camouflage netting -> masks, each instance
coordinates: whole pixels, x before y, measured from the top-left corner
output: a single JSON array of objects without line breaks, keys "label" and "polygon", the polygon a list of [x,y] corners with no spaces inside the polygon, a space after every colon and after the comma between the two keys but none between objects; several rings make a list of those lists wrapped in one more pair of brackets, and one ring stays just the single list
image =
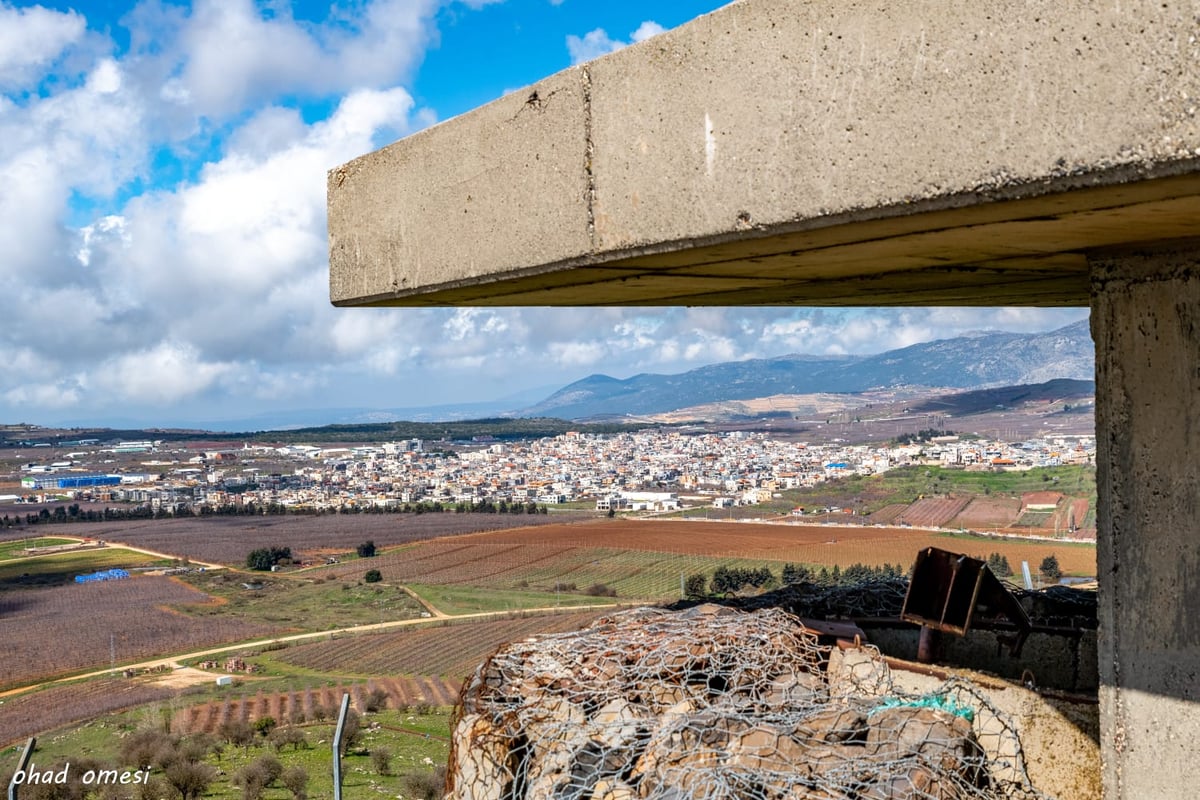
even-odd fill
[{"label": "camouflage netting", "polygon": [[680,613],[643,608],[606,617],[581,632],[547,635],[507,646],[481,665],[464,687],[452,744],[448,797],[463,800],[851,800],[995,798],[1044,798],[1029,783],[1015,729],[987,700],[964,681],[950,681],[925,697],[904,696],[893,690],[889,670],[877,651],[867,646],[846,651],[824,647],[789,614],[775,608],[748,613],[716,606],[701,606]]}]

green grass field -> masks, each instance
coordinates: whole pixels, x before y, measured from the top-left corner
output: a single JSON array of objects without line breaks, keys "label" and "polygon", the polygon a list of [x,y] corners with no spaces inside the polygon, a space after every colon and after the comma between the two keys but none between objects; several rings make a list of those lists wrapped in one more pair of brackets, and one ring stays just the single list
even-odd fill
[{"label": "green grass field", "polygon": [[[364,716],[359,744],[342,759],[343,796],[349,798],[375,796],[407,797],[408,776],[428,776],[449,757],[450,711],[443,708],[421,713],[411,710],[387,710]],[[301,766],[308,774],[307,794],[313,798],[333,798],[331,738],[334,729],[332,723],[301,725],[310,746],[306,748],[285,747],[277,751],[261,737],[250,747],[225,746],[219,754],[210,754],[206,760],[219,774],[203,796],[209,800],[235,800],[242,797],[242,790],[232,784],[232,777],[240,768],[266,754],[276,756],[284,767]],[[33,760],[39,771],[63,763],[79,764],[84,758],[116,763],[121,740],[139,729],[160,727],[169,705],[157,704],[107,717],[71,729],[39,737]],[[23,745],[0,751],[0,778],[6,784],[19,759]],[[380,775],[370,754],[384,748],[392,753],[390,775]],[[263,800],[280,800],[293,796],[278,784],[267,789]],[[151,776],[163,774],[160,769],[152,769]]]},{"label": "green grass field", "polygon": [[52,586],[72,583],[77,575],[113,568],[130,569],[172,566],[173,561],[114,547],[99,548],[37,557],[32,559],[0,563],[0,590],[34,586]]},{"label": "green grass field", "polygon": [[45,547],[74,544],[76,540],[56,537],[33,537],[29,538],[0,543],[0,562],[17,558],[24,558],[30,555],[25,552],[25,548]]},{"label": "green grass field", "polygon": [[409,584],[410,588],[440,611],[451,616],[484,612],[498,612],[537,608],[567,607],[617,602],[619,598],[598,597],[583,595],[577,592],[565,591],[557,593],[468,586],[457,586]]},{"label": "green grass field", "polygon": [[1095,468],[1088,466],[1064,466],[1016,472],[969,471],[931,466],[912,466],[898,468],[874,476],[851,476],[807,489],[788,490],[781,493],[782,497],[756,507],[763,512],[786,513],[796,506],[809,507],[827,505],[854,508],[863,513],[869,513],[891,503],[911,503],[921,495],[981,495],[1018,496],[1024,493],[1049,490],[1087,499],[1093,508],[1096,502]]},{"label": "green grass field", "polygon": [[[323,630],[419,617],[424,609],[410,596],[396,587],[363,583],[357,580],[313,580],[305,577],[267,573],[245,573],[224,570],[189,574],[183,579],[194,587],[225,600],[222,604],[181,609],[186,613],[199,616],[216,616],[233,615],[278,626],[283,630],[299,632]],[[263,588],[257,590],[245,589],[243,583],[261,582]]]}]

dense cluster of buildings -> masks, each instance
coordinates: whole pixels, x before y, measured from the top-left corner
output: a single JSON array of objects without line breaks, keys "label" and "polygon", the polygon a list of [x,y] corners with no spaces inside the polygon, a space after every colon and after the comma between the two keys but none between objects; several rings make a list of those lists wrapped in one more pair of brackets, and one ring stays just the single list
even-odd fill
[{"label": "dense cluster of buildings", "polygon": [[166,449],[160,443],[126,461],[134,469],[99,472],[92,467],[112,451],[72,452],[67,460],[22,465],[22,487],[30,500],[59,496],[115,502],[147,503],[172,510],[184,504],[194,511],[250,503],[320,511],[367,507],[384,508],[421,503],[442,505],[595,503],[595,509],[669,511],[684,505],[750,505],[765,502],[786,489],[811,486],[838,476],[875,474],[903,465],[926,464],[978,469],[1019,469],[1094,461],[1094,436],[1063,436],[1012,443],[948,436],[908,445],[814,445],[745,432],[692,434],[666,430],[612,435],[571,434],[519,442],[453,442],[430,448],[418,440],[349,447],[243,445],[233,449]]}]

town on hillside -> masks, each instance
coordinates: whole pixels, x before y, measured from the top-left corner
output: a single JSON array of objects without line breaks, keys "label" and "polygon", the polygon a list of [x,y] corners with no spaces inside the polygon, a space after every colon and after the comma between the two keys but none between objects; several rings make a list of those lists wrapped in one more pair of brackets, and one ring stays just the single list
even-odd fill
[{"label": "town on hillside", "polygon": [[[1063,434],[1010,442],[930,430],[882,444],[817,444],[746,431],[690,433],[671,428],[614,434],[570,432],[558,436],[501,442],[484,436],[462,441],[400,440],[367,445],[292,444],[79,440],[57,448],[32,447],[0,451],[11,475],[0,487],[0,502],[16,506],[78,500],[72,515],[89,503],[143,506],[157,515],[202,515],[249,507],[299,513],[390,511],[406,509],[533,511],[566,504],[608,512],[670,512],[691,509],[744,509],[777,501],[788,490],[810,488],[841,477],[877,475],[915,465],[967,471],[1013,472],[1066,465],[1092,465],[1095,457],[1095,436]],[[927,519],[899,509],[878,509],[871,522],[934,525],[950,520]],[[1054,492],[1042,492],[1011,512],[1053,512],[1061,497]],[[1083,524],[1086,507],[1065,514],[1060,527],[1073,530]],[[863,513],[864,508],[791,508],[791,513]]]}]

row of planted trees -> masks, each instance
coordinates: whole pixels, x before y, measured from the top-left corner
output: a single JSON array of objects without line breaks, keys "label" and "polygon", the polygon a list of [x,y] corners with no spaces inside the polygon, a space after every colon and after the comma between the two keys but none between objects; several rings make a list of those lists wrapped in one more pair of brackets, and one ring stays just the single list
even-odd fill
[{"label": "row of planted trees", "polygon": [[548,507],[531,502],[483,499],[471,503],[459,502],[452,505],[434,501],[388,505],[346,506],[333,509],[315,509],[310,507],[285,505],[277,502],[255,503],[200,504],[195,506],[182,503],[170,507],[145,504],[97,509],[83,509],[76,503],[65,506],[45,507],[34,513],[6,515],[0,518],[0,528],[10,528],[25,525],[98,522],[195,517],[285,515],[322,516],[329,514],[383,514],[474,513],[526,515],[548,513]]},{"label": "row of planted trees", "polygon": [[815,569],[802,564],[785,563],[777,577],[769,565],[756,568],[719,566],[710,576],[705,573],[697,573],[685,578],[684,592],[687,599],[703,599],[708,597],[730,595],[747,589],[765,590],[793,584],[808,583],[826,586],[849,585],[873,579],[904,577],[908,573],[901,564],[892,565],[870,566],[857,563],[843,569],[837,565]]},{"label": "row of planted trees", "polygon": [[[697,573],[687,577],[684,584],[684,594],[689,600],[734,594],[748,589],[765,590],[793,584],[808,583],[824,586],[852,585],[875,579],[901,578],[907,576],[907,571],[901,564],[874,566],[856,563],[843,569],[837,565],[815,569],[802,564],[785,563],[778,577],[769,566],[754,567],[736,567],[720,566],[711,574]],[[1052,554],[1045,557],[1039,565],[1039,574],[1045,581],[1057,581],[1063,574],[1056,556]],[[1002,578],[1013,576],[1013,572],[1006,557],[998,553],[991,553],[985,561],[993,573]]]}]

